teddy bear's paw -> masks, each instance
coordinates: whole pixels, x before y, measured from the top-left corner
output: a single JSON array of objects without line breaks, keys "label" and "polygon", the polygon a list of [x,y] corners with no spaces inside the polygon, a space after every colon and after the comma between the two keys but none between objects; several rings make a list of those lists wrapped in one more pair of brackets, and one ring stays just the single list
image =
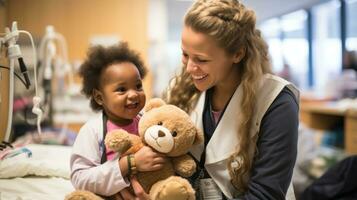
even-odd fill
[{"label": "teddy bear's paw", "polygon": [[130,134],[123,130],[116,130],[107,134],[105,139],[105,143],[108,148],[116,152],[122,153],[129,149],[132,145],[129,135]]},{"label": "teddy bear's paw", "polygon": [[170,178],[163,181],[160,182],[162,183],[156,183],[159,185],[154,185],[151,191],[150,192],[150,196],[152,200],[194,200],[195,198],[195,193],[188,181],[179,177],[170,177]]},{"label": "teddy bear's paw", "polygon": [[75,191],[69,194],[65,197],[65,200],[103,200],[102,198],[98,196],[91,192],[82,190],[79,190]]}]

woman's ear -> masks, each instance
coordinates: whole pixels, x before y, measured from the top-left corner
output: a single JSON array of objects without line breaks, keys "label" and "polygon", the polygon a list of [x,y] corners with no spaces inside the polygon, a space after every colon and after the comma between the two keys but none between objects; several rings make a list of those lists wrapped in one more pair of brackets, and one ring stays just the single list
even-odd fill
[{"label": "woman's ear", "polygon": [[240,62],[245,56],[246,50],[247,49],[243,47],[241,48],[234,54],[233,63],[237,63],[236,64]]},{"label": "woman's ear", "polygon": [[96,89],[93,89],[92,95],[97,104],[101,105],[103,104],[103,100],[102,95],[100,91]]}]

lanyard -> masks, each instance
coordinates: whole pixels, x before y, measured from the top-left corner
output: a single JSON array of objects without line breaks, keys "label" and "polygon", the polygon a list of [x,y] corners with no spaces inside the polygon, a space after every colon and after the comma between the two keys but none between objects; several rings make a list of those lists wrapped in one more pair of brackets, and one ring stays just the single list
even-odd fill
[{"label": "lanyard", "polygon": [[107,160],[107,159],[105,141],[104,143],[105,139],[105,138],[107,131],[107,117],[105,113],[103,112],[102,116],[103,130],[103,134],[102,132],[103,136],[102,141],[100,145],[102,146],[103,150],[101,160],[101,164],[105,163]]}]

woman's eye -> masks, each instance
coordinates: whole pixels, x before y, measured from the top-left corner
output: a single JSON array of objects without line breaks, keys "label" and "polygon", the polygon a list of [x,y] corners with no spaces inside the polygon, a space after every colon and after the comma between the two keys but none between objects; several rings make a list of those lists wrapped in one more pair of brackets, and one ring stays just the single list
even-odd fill
[{"label": "woman's eye", "polygon": [[202,63],[208,62],[206,61],[208,60],[199,59],[197,59],[197,62]]},{"label": "woman's eye", "polygon": [[188,55],[183,53],[182,56],[182,61],[185,65],[187,63]]}]

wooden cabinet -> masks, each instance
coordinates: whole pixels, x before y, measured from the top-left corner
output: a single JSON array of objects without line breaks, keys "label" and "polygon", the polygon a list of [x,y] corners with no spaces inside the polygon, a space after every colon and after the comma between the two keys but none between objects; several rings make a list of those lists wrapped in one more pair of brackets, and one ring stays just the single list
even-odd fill
[{"label": "wooden cabinet", "polygon": [[300,110],[300,119],[303,123],[312,128],[322,130],[326,130],[331,129],[341,124],[344,128],[344,144],[346,153],[353,154],[357,154],[357,109],[347,109],[338,107],[335,103],[324,103],[318,102],[320,103],[302,103]]},{"label": "wooden cabinet", "polygon": [[345,123],[345,147],[347,152],[353,154],[357,154],[357,110],[349,110],[346,112]]}]

